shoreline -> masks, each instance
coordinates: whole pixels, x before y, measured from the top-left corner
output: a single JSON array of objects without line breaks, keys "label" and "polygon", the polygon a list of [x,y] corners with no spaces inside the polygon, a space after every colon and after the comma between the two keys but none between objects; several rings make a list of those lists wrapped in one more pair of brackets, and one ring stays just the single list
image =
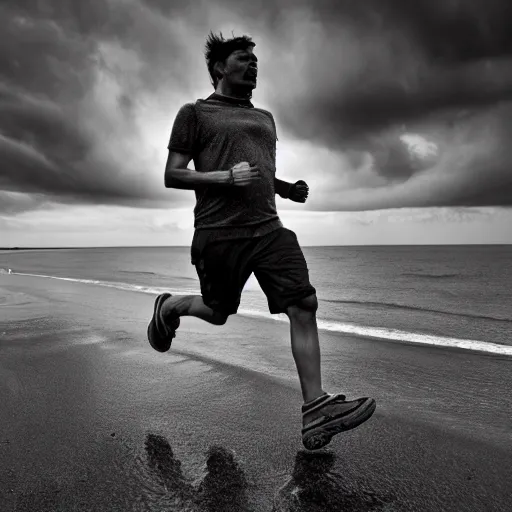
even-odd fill
[{"label": "shoreline", "polygon": [[[471,339],[444,337],[429,333],[413,333],[390,328],[361,326],[349,323],[341,327],[333,324],[333,320],[318,318],[318,331],[341,336],[347,336],[377,342],[396,343],[404,345],[431,347],[447,350],[470,352],[483,355],[489,355],[499,357],[512,357],[512,345],[508,345]],[[90,279],[81,279],[58,276],[31,274],[13,272],[4,276],[18,276],[24,278],[47,279],[92,286],[117,289],[129,293],[136,293],[155,296],[167,290],[114,281],[101,281]],[[238,313],[230,318],[241,317],[258,321],[288,324],[286,319],[282,319],[264,312],[247,310],[242,305]]]}]

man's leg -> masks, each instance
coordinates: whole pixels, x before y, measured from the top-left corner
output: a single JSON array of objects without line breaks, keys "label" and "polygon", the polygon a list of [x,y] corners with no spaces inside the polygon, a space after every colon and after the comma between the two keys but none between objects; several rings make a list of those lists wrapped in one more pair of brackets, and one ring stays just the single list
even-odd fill
[{"label": "man's leg", "polygon": [[290,320],[291,344],[304,399],[302,410],[303,421],[302,438],[305,447],[312,450],[320,448],[329,443],[332,437],[339,433],[356,427],[368,419],[375,411],[375,400],[365,397],[349,401],[341,394],[328,394],[322,390],[321,363],[316,314],[318,303],[315,289],[309,281],[309,274],[306,262],[296,236],[292,231],[283,228],[274,233],[263,237],[256,252],[254,273],[267,297],[270,312],[274,314],[285,312]]},{"label": "man's leg", "polygon": [[166,322],[173,319],[173,317],[190,316],[196,317],[215,325],[223,325],[226,323],[228,316],[212,309],[204,304],[202,296],[198,295],[191,295],[187,296],[172,296],[166,299],[161,308],[162,319]]},{"label": "man's leg", "polygon": [[375,410],[375,401],[367,397],[347,401],[345,396],[340,394],[329,394],[323,391],[321,383],[321,375],[320,352],[316,319],[316,312],[318,305],[316,295],[311,295],[299,301],[294,305],[285,309],[290,321],[292,352],[295,360],[304,399],[304,404],[302,408],[303,418],[303,442],[306,448],[313,450],[320,448],[328,444],[333,436],[341,432],[352,429],[369,419]]},{"label": "man's leg", "polygon": [[281,228],[269,234],[262,237],[254,251],[254,274],[267,298],[271,314],[286,313],[290,321],[290,327],[292,352],[296,365],[304,401],[308,402],[323,395],[320,364],[320,352],[316,316],[318,305],[315,288],[311,284],[309,280],[309,273],[305,259],[294,232],[285,228]]},{"label": "man's leg", "polygon": [[219,241],[207,245],[202,251],[195,254],[193,261],[200,281],[201,295],[189,295],[173,296],[168,293],[159,295],[155,301],[153,317],[148,326],[148,339],[152,347],[157,351],[164,352],[170,348],[173,339],[180,324],[180,316],[194,316],[215,325],[221,325],[225,324],[229,315],[236,313],[240,302],[241,293],[245,284],[251,273],[249,262],[251,239],[236,240]]},{"label": "man's leg", "polygon": [[318,332],[316,318],[316,313],[318,306],[316,295],[312,295],[300,301],[300,305],[295,305],[288,307],[286,313],[290,321],[290,326],[292,353],[295,361],[301,386],[303,398],[305,403],[309,402],[325,394],[322,388],[321,369],[321,359]]}]

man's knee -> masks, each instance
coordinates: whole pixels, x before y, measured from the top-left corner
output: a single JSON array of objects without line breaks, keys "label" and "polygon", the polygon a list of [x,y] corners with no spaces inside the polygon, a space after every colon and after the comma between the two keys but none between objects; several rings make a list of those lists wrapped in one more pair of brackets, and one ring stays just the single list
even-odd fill
[{"label": "man's knee", "polygon": [[286,313],[288,317],[305,316],[310,316],[315,315],[318,308],[318,301],[315,293],[300,300],[291,306],[288,307]]},{"label": "man's knee", "polygon": [[217,311],[214,311],[212,319],[212,323],[216,325],[224,325],[227,321],[229,314]]}]

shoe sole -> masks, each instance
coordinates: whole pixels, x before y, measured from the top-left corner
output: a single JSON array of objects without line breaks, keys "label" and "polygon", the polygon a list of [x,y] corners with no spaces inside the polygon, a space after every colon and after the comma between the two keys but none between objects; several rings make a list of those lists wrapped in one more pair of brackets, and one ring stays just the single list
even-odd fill
[{"label": "shoe sole", "polygon": [[147,333],[148,340],[153,349],[159,352],[164,352],[168,351],[170,347],[172,342],[172,338],[174,338],[176,329],[179,325],[179,319],[177,319],[177,324],[173,332],[171,332],[172,336],[171,340],[164,340],[159,333],[156,325],[156,321],[157,311],[159,311],[161,303],[171,296],[171,294],[165,293],[160,295],[155,299],[153,316],[148,326]]},{"label": "shoe sole", "polygon": [[376,408],[376,404],[375,400],[371,398],[367,398],[361,405],[347,415],[334,419],[323,425],[304,434],[302,440],[306,449],[311,451],[320,449],[329,444],[332,438],[339,433],[347,431],[357,427],[369,419],[373,414]]}]

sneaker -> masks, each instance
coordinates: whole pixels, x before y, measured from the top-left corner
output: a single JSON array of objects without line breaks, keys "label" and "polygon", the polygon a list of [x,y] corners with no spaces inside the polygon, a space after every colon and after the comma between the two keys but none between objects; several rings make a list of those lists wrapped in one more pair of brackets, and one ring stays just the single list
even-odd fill
[{"label": "sneaker", "polygon": [[302,406],[303,419],[302,438],[303,444],[307,450],[317,450],[327,445],[336,434],[355,428],[370,418],[375,410],[376,404],[374,399],[366,397],[350,401],[345,400],[345,395],[339,394],[326,394]]},{"label": "sneaker", "polygon": [[164,293],[157,297],[154,304],[154,313],[147,330],[147,334],[150,345],[156,350],[160,352],[168,351],[171,345],[173,339],[176,335],[176,329],[180,326],[180,321],[179,317],[174,318],[169,325],[162,320],[161,313],[161,308],[166,299],[172,296],[170,293]]}]

